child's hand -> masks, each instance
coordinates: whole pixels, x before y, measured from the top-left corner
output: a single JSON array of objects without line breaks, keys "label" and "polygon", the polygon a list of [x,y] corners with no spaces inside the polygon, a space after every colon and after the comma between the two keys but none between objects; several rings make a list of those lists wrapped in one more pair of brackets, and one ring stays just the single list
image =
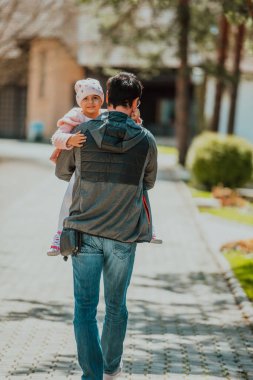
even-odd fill
[{"label": "child's hand", "polygon": [[68,147],[82,147],[85,142],[86,142],[87,138],[84,134],[81,133],[81,131],[78,131],[78,132],[74,134],[68,139],[67,144]]},{"label": "child's hand", "polygon": [[132,112],[131,117],[137,124],[142,124],[142,119],[140,117],[140,112],[138,108],[136,108],[135,111]]}]

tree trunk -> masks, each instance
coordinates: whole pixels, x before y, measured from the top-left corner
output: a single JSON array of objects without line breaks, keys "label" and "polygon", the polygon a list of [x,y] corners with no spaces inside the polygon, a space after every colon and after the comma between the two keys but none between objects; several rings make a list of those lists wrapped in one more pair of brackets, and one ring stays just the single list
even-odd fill
[{"label": "tree trunk", "polygon": [[203,79],[203,82],[200,84],[195,86],[195,93],[197,104],[197,111],[196,115],[197,123],[197,127],[196,131],[198,135],[200,133],[203,132],[206,128],[205,109],[206,96],[207,84],[207,76],[205,72]]},{"label": "tree trunk", "polygon": [[247,0],[247,4],[250,17],[253,19],[253,4],[252,0]]},{"label": "tree trunk", "polygon": [[175,109],[176,113],[175,118],[176,130],[177,142],[179,153],[179,163],[183,165],[185,164],[186,155],[188,147],[189,129],[189,80],[188,57],[188,39],[190,19],[190,15],[189,4],[190,0],[179,0],[178,9],[178,21],[180,30],[179,35],[179,39],[178,43],[179,47],[179,51],[180,67],[179,66],[176,82],[176,105]]},{"label": "tree trunk", "polygon": [[237,28],[237,30],[235,36],[235,46],[234,53],[233,72],[232,71],[233,78],[233,82],[231,83],[230,100],[229,118],[228,120],[227,133],[229,134],[233,134],[234,132],[235,119],[236,111],[236,105],[237,101],[238,89],[240,78],[240,65],[242,53],[243,44],[245,32],[245,28],[244,24],[240,24]]},{"label": "tree trunk", "polygon": [[218,74],[216,83],[215,100],[212,120],[210,129],[215,132],[219,131],[220,112],[221,106],[222,96],[224,88],[224,82],[223,77],[225,69],[225,63],[227,54],[228,46],[228,39],[229,25],[227,20],[223,14],[220,21],[219,33],[218,56]]}]

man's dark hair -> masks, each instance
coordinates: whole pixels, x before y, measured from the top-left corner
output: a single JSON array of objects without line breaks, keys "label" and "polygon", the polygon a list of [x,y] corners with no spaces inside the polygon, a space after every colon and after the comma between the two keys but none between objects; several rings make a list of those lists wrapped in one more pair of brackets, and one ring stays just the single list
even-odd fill
[{"label": "man's dark hair", "polygon": [[118,106],[131,107],[134,99],[141,97],[143,87],[141,83],[134,74],[126,72],[120,72],[120,73],[108,79],[107,83],[108,99],[108,105],[112,105],[114,108]]}]

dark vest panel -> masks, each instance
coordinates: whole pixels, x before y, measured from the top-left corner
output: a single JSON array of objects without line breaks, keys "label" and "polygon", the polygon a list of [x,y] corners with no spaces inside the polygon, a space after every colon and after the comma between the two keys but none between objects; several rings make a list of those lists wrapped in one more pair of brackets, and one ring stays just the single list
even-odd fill
[{"label": "dark vest panel", "polygon": [[[134,147],[123,153],[114,152],[110,152],[105,148],[111,146],[113,136],[109,137],[109,142],[107,135],[103,141],[102,149],[99,149],[94,140],[88,129],[86,133],[87,141],[81,149],[81,179],[92,182],[105,182],[135,185],[139,184],[141,176],[149,148],[149,144],[146,136],[136,145]],[[122,139],[117,140],[119,141],[113,141],[116,146]]]}]

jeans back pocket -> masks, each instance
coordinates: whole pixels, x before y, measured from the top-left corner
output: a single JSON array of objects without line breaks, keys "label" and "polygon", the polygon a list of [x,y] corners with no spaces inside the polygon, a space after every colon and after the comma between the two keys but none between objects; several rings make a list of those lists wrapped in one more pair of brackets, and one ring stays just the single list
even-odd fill
[{"label": "jeans back pocket", "polygon": [[118,258],[121,260],[124,260],[128,258],[131,254],[135,245],[136,245],[135,243],[131,243],[115,242],[114,245],[113,254]]}]

